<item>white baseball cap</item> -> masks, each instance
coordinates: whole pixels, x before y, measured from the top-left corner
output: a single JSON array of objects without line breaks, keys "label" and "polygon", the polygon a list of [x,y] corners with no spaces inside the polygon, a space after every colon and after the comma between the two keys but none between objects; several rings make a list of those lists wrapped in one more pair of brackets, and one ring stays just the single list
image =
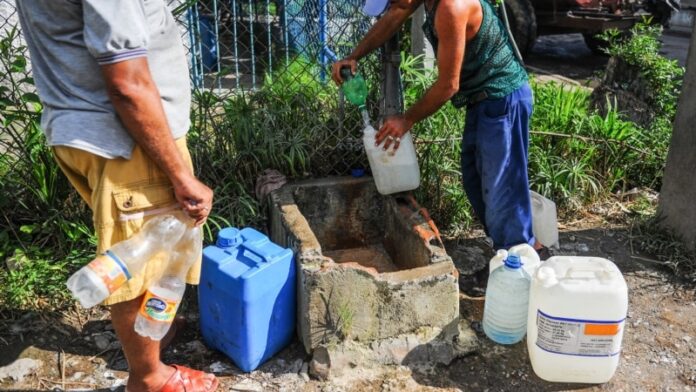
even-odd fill
[{"label": "white baseball cap", "polygon": [[378,16],[386,10],[389,0],[366,0],[363,8],[363,12],[368,15],[373,17]]}]

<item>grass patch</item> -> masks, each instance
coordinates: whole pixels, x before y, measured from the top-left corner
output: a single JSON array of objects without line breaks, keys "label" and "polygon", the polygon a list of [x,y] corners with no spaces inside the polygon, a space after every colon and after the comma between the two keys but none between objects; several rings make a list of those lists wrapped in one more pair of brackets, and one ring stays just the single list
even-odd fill
[{"label": "grass patch", "polygon": [[94,242],[88,210],[69,185],[67,179],[62,176],[40,129],[41,105],[35,92],[34,82],[29,73],[25,56],[26,48],[19,43],[19,33],[17,29],[8,29],[0,39],[0,122],[2,126],[0,137],[0,204],[0,259],[5,261],[0,267],[0,306],[20,309],[47,305],[54,306],[66,298],[65,282],[70,273],[89,259],[93,251]]}]

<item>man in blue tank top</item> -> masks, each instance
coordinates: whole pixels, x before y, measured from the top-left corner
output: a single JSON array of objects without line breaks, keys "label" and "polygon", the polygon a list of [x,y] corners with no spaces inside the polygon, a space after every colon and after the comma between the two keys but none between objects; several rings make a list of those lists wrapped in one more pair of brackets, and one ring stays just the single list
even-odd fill
[{"label": "man in blue tank top", "polygon": [[509,35],[497,15],[494,7],[486,0],[366,0],[364,11],[374,16],[383,14],[349,56],[333,64],[332,77],[338,84],[342,83],[339,69],[349,66],[354,74],[357,70],[357,61],[382,45],[397,32],[414,11],[423,3],[426,11],[426,21],[423,27],[437,54],[438,78],[423,96],[403,114],[386,119],[376,136],[376,144],[384,143],[385,149],[395,143],[397,148],[401,138],[415,123],[428,117],[450,100],[455,107],[466,107],[467,115],[462,144],[461,168],[464,188],[476,214],[482,222],[496,249],[508,248],[516,244],[527,243],[538,249],[543,248],[533,237],[527,166],[529,120],[532,113],[533,99],[526,72],[514,53]]}]

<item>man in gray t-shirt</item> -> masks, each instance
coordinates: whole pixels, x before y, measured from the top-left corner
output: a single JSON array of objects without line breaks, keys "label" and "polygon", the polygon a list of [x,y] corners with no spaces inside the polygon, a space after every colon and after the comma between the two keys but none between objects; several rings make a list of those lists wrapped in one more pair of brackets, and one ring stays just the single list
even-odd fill
[{"label": "man in gray t-shirt", "polygon": [[[185,138],[189,125],[190,93],[188,69],[184,50],[174,18],[163,0],[17,0],[19,19],[31,56],[33,74],[43,106],[42,128],[62,170],[92,210],[100,252],[138,232],[146,220],[157,213],[181,208],[199,225],[205,221],[212,207],[213,191],[194,176]],[[169,367],[160,361],[160,349],[172,338],[171,333],[161,342],[140,336],[133,329],[147,286],[166,269],[166,259],[149,260],[145,269],[116,290],[105,302],[110,308],[114,328],[121,342],[129,367],[128,391],[175,390],[213,391],[218,383],[214,376],[179,366]],[[197,283],[200,262],[189,272],[188,283]]]}]

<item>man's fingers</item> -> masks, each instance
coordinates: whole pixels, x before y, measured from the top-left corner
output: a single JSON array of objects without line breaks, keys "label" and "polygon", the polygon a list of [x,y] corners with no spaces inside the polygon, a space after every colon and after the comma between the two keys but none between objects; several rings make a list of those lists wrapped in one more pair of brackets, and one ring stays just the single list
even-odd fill
[{"label": "man's fingers", "polygon": [[393,144],[394,138],[393,136],[389,135],[385,137],[385,141],[383,146],[383,150],[387,151],[392,144]]},{"label": "man's fingers", "polygon": [[340,86],[342,84],[342,80],[340,77],[340,71],[339,73],[340,68],[338,67],[338,63],[334,63],[332,66],[332,78],[336,84]]},{"label": "man's fingers", "polygon": [[380,145],[388,136],[391,133],[391,129],[388,123],[383,125],[381,129],[377,132],[375,140],[376,140],[376,145]]},{"label": "man's fingers", "polygon": [[391,152],[391,155],[394,155],[396,151],[399,147],[401,142],[401,138],[400,137],[396,137],[394,140],[393,148]]}]

